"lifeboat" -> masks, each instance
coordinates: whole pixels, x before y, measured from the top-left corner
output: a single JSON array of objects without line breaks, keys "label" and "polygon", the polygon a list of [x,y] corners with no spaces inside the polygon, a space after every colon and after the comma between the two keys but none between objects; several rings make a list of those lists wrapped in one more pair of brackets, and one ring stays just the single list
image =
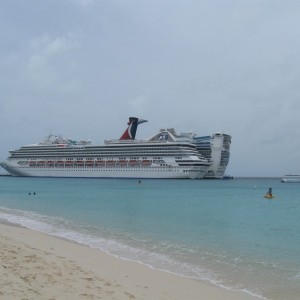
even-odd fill
[{"label": "lifeboat", "polygon": [[49,168],[50,165],[50,167],[54,166],[54,162],[52,161],[47,161],[46,164]]},{"label": "lifeboat", "polygon": [[64,162],[62,161],[57,161],[55,164],[55,166],[63,166],[64,164]]},{"label": "lifeboat", "polygon": [[38,161],[37,164],[37,166],[45,166],[45,161]]},{"label": "lifeboat", "polygon": [[138,164],[138,161],[136,160],[131,160],[127,163],[131,166],[134,166]]},{"label": "lifeboat", "polygon": [[152,161],[150,160],[142,160],[141,165],[144,166],[150,166],[152,163]]},{"label": "lifeboat", "polygon": [[30,161],[29,164],[29,166],[36,166],[36,161]]},{"label": "lifeboat", "polygon": [[78,166],[83,166],[84,164],[84,162],[82,161],[75,161],[75,165]]},{"label": "lifeboat", "polygon": [[95,166],[100,166],[101,167],[105,165],[105,161],[100,160],[96,160],[98,161],[95,161]]},{"label": "lifeboat", "polygon": [[120,166],[126,166],[127,162],[126,160],[119,160],[118,162],[117,160],[117,165]]},{"label": "lifeboat", "polygon": [[65,161],[65,166],[73,166],[73,161]]},{"label": "lifeboat", "polygon": [[106,166],[115,166],[116,162],[117,161],[112,160],[108,160],[107,162],[106,160]]},{"label": "lifeboat", "polygon": [[94,161],[93,160],[89,160],[85,162],[85,165],[89,167],[93,167],[94,165]]}]

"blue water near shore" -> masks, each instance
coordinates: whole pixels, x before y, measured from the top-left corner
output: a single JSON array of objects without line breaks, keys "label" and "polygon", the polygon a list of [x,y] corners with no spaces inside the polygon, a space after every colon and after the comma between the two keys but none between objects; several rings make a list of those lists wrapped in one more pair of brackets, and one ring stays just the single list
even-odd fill
[{"label": "blue water near shore", "polygon": [[[232,180],[144,180],[139,184],[137,180],[125,179],[73,179],[0,177],[0,222],[11,222],[46,233],[62,237],[100,249],[119,257],[130,260],[138,261],[151,267],[207,281],[234,290],[241,290],[270,299],[299,299],[300,291],[300,184],[281,183],[279,178],[274,179],[260,178],[239,178]],[[269,187],[273,188],[274,199],[268,200],[263,197]]]}]

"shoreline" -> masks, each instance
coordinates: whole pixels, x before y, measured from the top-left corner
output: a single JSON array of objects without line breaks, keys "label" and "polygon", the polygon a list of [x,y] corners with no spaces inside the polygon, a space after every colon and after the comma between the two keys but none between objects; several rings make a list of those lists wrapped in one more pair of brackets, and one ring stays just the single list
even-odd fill
[{"label": "shoreline", "polygon": [[151,268],[139,263],[120,259],[100,250],[19,226],[0,222],[0,276],[4,279],[0,288],[0,297],[6,297],[10,299],[53,299],[116,299],[120,300],[135,299],[151,300],[156,299],[173,300],[178,299],[221,299],[240,300],[261,299],[249,294],[237,291],[233,291],[194,279]]}]

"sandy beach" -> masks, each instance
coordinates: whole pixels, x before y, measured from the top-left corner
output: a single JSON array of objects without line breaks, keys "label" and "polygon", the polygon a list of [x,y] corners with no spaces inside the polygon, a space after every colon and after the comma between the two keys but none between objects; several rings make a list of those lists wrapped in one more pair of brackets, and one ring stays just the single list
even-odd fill
[{"label": "sandy beach", "polygon": [[7,224],[0,224],[0,276],[1,280],[0,291],[0,299],[46,299],[50,300],[59,299],[149,299],[179,300],[186,299],[231,299],[258,299],[244,293],[231,291],[192,279],[179,276],[162,271],[151,269],[144,265],[119,259],[99,250],[58,238],[50,236],[28,229]]}]

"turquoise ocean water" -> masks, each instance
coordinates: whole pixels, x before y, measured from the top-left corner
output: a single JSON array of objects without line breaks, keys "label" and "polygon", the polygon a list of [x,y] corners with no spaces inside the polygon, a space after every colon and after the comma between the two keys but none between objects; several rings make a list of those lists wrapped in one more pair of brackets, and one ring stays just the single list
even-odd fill
[{"label": "turquoise ocean water", "polygon": [[[269,299],[299,299],[300,291],[300,184],[281,183],[279,179],[245,178],[230,180],[143,180],[140,185],[136,179],[79,179],[0,177],[0,222],[11,222],[46,233],[62,237],[103,250],[121,258],[140,262],[151,267],[199,279],[234,290],[242,290]],[[263,197],[269,187],[273,187],[274,200],[268,200]]]}]

